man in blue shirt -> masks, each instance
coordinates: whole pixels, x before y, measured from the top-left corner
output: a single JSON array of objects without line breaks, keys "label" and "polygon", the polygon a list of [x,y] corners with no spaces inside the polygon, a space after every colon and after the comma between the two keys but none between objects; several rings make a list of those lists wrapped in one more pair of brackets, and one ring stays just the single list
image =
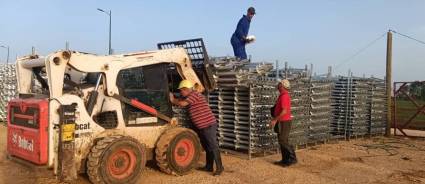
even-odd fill
[{"label": "man in blue shirt", "polygon": [[247,11],[247,15],[243,15],[243,16],[239,21],[237,25],[237,27],[231,38],[231,43],[234,51],[234,55],[242,60],[247,59],[247,55],[245,49],[245,44],[246,44],[252,41],[248,39],[247,40],[247,36],[249,31],[250,23],[252,19],[255,14],[255,10],[254,7],[250,7]]}]

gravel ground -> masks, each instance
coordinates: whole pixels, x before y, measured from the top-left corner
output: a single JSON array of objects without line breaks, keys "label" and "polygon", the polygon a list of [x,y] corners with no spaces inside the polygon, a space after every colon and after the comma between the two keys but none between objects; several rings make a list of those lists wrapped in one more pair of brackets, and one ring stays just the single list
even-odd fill
[{"label": "gravel ground", "polygon": [[[189,183],[204,184],[211,184],[215,183],[232,184],[263,183],[267,184],[284,183],[370,183],[378,184],[397,183],[425,183],[425,139],[393,138],[375,137],[373,138],[334,142],[297,151],[299,163],[286,169],[272,163],[280,158],[280,155],[274,155],[247,160],[223,154],[223,160],[225,167],[225,173],[219,177],[215,177],[206,172],[196,171],[184,176],[177,177],[164,174],[155,167],[147,167],[139,181],[140,184],[163,183],[185,184]],[[0,184],[30,183],[36,184],[58,183],[50,170],[31,167],[6,159],[6,128],[0,124]],[[89,183],[86,176],[81,176],[77,183]]]}]

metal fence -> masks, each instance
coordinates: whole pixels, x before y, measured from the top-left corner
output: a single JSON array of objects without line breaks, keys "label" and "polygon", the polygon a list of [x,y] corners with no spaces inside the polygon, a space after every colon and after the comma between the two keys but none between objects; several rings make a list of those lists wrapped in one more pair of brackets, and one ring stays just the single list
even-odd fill
[{"label": "metal fence", "polygon": [[415,82],[395,82],[393,90],[394,90],[393,111],[392,115],[394,131],[394,135],[399,135],[410,136],[403,130],[408,129],[421,130],[425,130],[425,81],[417,81]]}]

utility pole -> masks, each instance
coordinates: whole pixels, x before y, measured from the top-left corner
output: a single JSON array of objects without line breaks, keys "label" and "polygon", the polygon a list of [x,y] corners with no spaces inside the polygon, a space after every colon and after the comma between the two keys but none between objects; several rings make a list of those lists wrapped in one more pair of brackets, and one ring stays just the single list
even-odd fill
[{"label": "utility pole", "polygon": [[386,63],[386,85],[387,105],[387,119],[386,117],[387,122],[385,135],[388,136],[392,135],[391,134],[391,126],[392,120],[391,122],[392,112],[392,98],[391,94],[392,78],[392,33],[390,29],[387,34],[387,44]]}]

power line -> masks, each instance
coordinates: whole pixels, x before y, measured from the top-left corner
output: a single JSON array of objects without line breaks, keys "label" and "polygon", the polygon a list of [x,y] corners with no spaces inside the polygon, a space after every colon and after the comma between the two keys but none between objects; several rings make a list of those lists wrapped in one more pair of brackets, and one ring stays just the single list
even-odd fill
[{"label": "power line", "polygon": [[420,40],[404,34],[398,32],[393,30],[389,30],[392,32],[407,38],[413,40],[417,42],[425,45],[425,42]]},{"label": "power line", "polygon": [[372,41],[364,47],[360,49],[354,54],[349,57],[341,62],[337,65],[335,66],[335,70],[341,66],[342,65],[348,62],[354,58],[358,55],[362,53],[367,49],[373,45],[385,36],[388,33],[385,33],[381,35],[377,38]]}]

